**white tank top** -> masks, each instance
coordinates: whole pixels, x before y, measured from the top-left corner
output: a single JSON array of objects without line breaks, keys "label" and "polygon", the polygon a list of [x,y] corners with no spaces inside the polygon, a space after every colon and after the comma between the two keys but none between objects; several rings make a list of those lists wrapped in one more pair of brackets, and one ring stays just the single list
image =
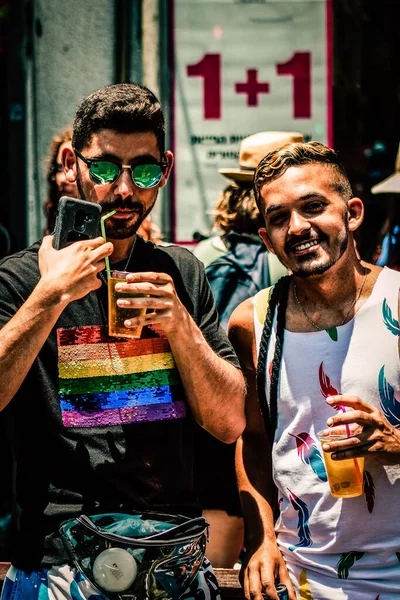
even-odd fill
[{"label": "white tank top", "polygon": [[[336,328],[336,332],[318,331],[306,333],[296,333],[285,330],[281,371],[278,392],[278,423],[273,446],[273,477],[278,490],[280,516],[276,524],[278,541],[300,600],[400,600],[400,466],[383,466],[372,458],[365,458],[364,495],[355,498],[337,499],[331,497],[316,433],[326,427],[326,420],[336,412],[324,402],[327,395],[337,393],[355,395],[369,402],[383,412],[394,426],[400,427],[400,377],[398,343],[399,329],[398,301],[400,284],[400,273],[386,268],[381,271],[370,296],[351,321]],[[268,295],[264,289],[254,299],[254,318],[257,350],[260,342]],[[276,314],[267,360],[268,367],[273,359],[276,333]],[[266,385],[268,394],[270,381],[267,367]]]}]

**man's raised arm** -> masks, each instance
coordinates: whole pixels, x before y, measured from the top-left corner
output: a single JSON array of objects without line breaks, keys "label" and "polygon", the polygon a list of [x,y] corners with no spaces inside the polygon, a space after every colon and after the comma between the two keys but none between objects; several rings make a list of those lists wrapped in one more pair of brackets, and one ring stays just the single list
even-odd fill
[{"label": "man's raised arm", "polygon": [[18,390],[57,320],[68,303],[83,297],[91,291],[101,287],[101,282],[96,275],[105,267],[104,258],[112,253],[113,247],[109,242],[105,244],[103,238],[78,242],[59,251],[52,248],[52,236],[46,236],[43,240],[38,256],[40,275],[39,281],[25,302],[0,331],[0,410],[4,409]]}]

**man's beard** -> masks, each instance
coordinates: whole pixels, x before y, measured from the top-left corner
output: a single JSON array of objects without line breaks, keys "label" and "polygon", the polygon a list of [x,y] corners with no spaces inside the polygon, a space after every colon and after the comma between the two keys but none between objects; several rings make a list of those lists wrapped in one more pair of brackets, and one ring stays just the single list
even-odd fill
[{"label": "man's beard", "polygon": [[320,275],[324,273],[330,269],[343,255],[347,248],[349,239],[347,230],[345,236],[340,246],[339,254],[338,258],[331,256],[329,261],[319,265],[306,264],[302,265],[296,269],[293,269],[293,274],[301,278],[306,278],[315,275]]},{"label": "man's beard", "polygon": [[[338,240],[328,258],[327,262],[319,264],[313,264],[314,260],[311,254],[306,255],[303,257],[296,257],[298,264],[295,266],[290,265],[289,267],[296,276],[301,278],[305,278],[316,275],[321,275],[330,269],[343,255],[348,247],[349,241],[348,214],[347,209],[344,214],[344,235],[342,241]],[[328,236],[318,231],[318,237],[319,241],[329,240]],[[309,238],[302,240],[307,243]],[[301,262],[303,258],[303,265]]]},{"label": "man's beard", "polygon": [[[147,211],[143,211],[143,208],[140,204],[140,212],[136,213],[137,217],[135,221],[128,224],[121,219],[106,219],[104,222],[107,239],[126,239],[131,237],[136,234],[143,221],[151,211],[153,207],[154,203]],[[111,204],[107,203],[107,209],[103,204],[103,215],[115,209],[115,204],[113,208],[108,208]],[[135,210],[139,210],[138,206],[135,204]]]},{"label": "man's beard", "polygon": [[[157,199],[156,194],[153,204],[144,212],[143,205],[139,202],[134,202],[131,197],[123,199],[119,196],[112,200],[101,202],[102,216],[112,211],[120,208],[127,209],[131,209],[136,211],[136,220],[128,224],[122,219],[106,219],[104,222],[107,239],[126,239],[131,237],[136,234],[141,224],[151,211]],[[77,186],[81,199],[87,200],[82,185],[79,172],[77,172]]]}]

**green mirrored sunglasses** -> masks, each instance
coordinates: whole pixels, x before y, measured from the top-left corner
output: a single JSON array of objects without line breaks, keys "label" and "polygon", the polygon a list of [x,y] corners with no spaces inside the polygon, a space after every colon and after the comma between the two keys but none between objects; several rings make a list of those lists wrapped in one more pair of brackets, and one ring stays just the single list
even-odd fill
[{"label": "green mirrored sunglasses", "polygon": [[110,184],[116,181],[123,169],[129,169],[131,172],[132,179],[136,186],[147,189],[154,187],[160,182],[162,175],[168,164],[165,158],[161,162],[147,163],[141,163],[134,166],[121,164],[113,161],[93,158],[93,159],[84,157],[80,152],[75,149],[76,154],[89,168],[89,173],[93,182],[101,185]]}]

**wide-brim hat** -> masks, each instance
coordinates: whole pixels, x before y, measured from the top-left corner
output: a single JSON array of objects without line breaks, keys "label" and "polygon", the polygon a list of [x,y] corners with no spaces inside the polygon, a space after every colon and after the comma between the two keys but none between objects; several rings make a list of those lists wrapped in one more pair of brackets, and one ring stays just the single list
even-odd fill
[{"label": "wide-brim hat", "polygon": [[277,150],[287,144],[298,142],[303,142],[304,138],[303,134],[299,132],[286,132],[278,131],[274,132],[268,131],[254,134],[243,139],[240,145],[239,154],[239,168],[227,168],[219,169],[219,173],[230,179],[240,182],[251,182],[254,176],[255,169],[261,160],[270,152]]},{"label": "wide-brim hat", "polygon": [[395,172],[390,176],[381,182],[377,184],[370,189],[373,194],[386,193],[400,193],[400,143],[399,146],[395,166]]}]

